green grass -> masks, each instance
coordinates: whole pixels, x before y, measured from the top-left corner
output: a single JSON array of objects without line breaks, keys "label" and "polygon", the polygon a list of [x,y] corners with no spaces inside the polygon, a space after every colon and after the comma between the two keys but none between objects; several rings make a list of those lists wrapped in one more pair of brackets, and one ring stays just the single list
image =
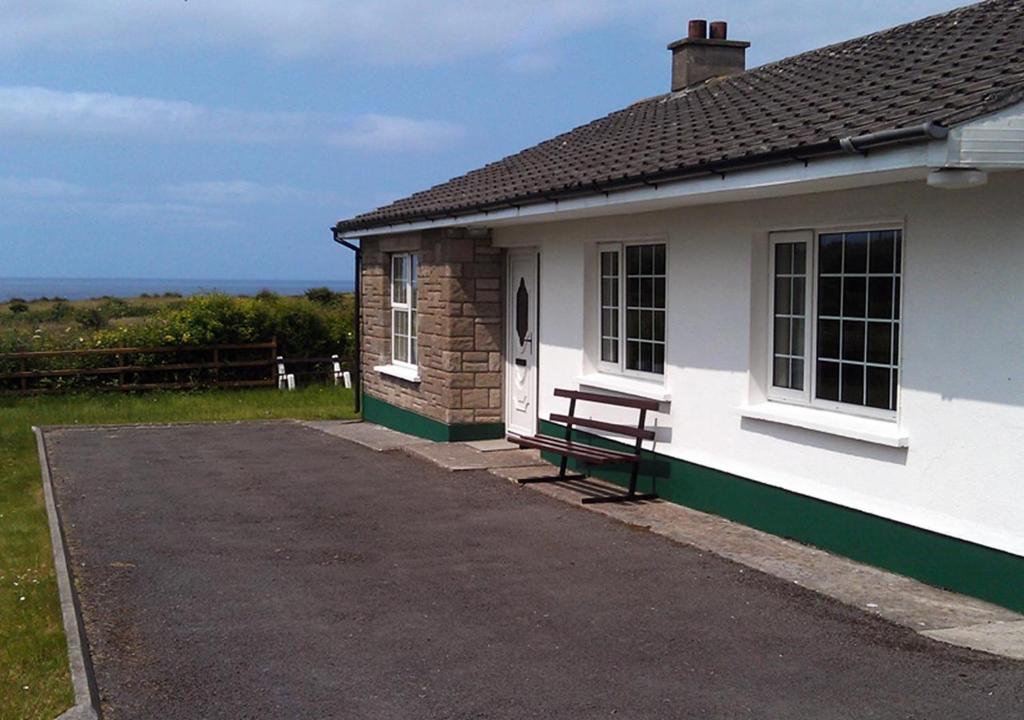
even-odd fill
[{"label": "green grass", "polygon": [[342,419],[354,417],[352,391],[315,387],[288,393],[275,390],[215,391],[188,393],[157,393],[142,395],[95,395],[0,398],[0,719],[54,718],[70,706],[73,700],[67,669],[67,657],[34,437],[30,427],[50,425],[187,422],[285,418],[314,419]]}]

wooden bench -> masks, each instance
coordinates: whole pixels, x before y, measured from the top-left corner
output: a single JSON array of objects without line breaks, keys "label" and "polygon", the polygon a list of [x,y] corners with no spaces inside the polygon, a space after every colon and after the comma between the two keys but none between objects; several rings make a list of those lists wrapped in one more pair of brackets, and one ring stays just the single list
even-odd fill
[{"label": "wooden bench", "polygon": [[[570,457],[589,465],[631,464],[631,474],[627,493],[622,495],[589,497],[582,498],[582,503],[602,503],[654,499],[656,494],[638,494],[636,490],[643,441],[655,439],[655,432],[645,428],[646,412],[658,410],[659,401],[637,398],[626,398],[565,389],[556,389],[553,396],[566,398],[570,400],[568,415],[552,414],[549,419],[554,423],[565,423],[564,439],[546,435],[524,436],[509,433],[506,439],[522,448],[531,448],[560,455],[561,459],[558,476],[553,478],[530,478],[518,481],[523,484],[534,482],[558,482],[566,479],[567,462]],[[576,405],[578,401],[640,410],[637,426],[610,423],[576,416]],[[574,427],[583,427],[630,438],[636,442],[632,453],[610,450],[572,441],[572,431]]]}]

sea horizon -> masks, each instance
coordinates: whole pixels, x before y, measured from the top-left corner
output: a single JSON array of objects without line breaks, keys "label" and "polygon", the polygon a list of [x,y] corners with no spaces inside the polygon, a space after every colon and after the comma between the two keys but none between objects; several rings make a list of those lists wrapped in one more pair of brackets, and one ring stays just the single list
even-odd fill
[{"label": "sea horizon", "polygon": [[327,287],[336,292],[352,292],[353,280],[327,279],[209,278],[108,278],[86,277],[79,278],[59,277],[0,277],[0,303],[15,297],[30,300],[45,297],[61,297],[70,300],[82,300],[106,296],[119,297],[136,297],[143,294],[160,295],[167,293],[178,293],[185,296],[210,292],[221,292],[232,295],[253,295],[265,289],[284,295],[298,295],[313,287]]}]

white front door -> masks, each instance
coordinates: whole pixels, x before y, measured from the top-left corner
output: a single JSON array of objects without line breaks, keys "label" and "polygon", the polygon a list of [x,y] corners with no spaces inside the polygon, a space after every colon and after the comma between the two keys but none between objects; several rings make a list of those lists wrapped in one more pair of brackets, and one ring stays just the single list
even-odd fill
[{"label": "white front door", "polygon": [[535,249],[515,249],[508,252],[507,313],[506,323],[508,330],[506,361],[506,430],[511,433],[530,436],[537,432],[537,317],[538,254]]}]

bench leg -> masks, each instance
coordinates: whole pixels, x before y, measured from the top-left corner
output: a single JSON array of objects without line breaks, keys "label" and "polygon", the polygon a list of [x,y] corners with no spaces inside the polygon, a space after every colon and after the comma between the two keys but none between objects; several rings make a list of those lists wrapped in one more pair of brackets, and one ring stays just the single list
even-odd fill
[{"label": "bench leg", "polygon": [[594,504],[649,500],[657,499],[657,495],[653,493],[638,494],[636,490],[639,468],[639,460],[635,460],[631,465],[631,474],[627,493],[623,495],[606,496],[586,497],[580,501],[584,504]]},{"label": "bench leg", "polygon": [[559,482],[570,479],[581,479],[586,476],[577,473],[573,474],[567,474],[567,467],[568,457],[563,455],[559,467],[559,474],[555,477],[526,478],[515,481],[520,484],[545,483],[550,483]]}]

